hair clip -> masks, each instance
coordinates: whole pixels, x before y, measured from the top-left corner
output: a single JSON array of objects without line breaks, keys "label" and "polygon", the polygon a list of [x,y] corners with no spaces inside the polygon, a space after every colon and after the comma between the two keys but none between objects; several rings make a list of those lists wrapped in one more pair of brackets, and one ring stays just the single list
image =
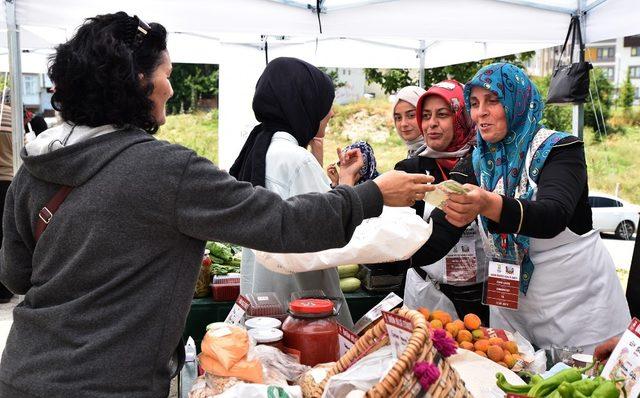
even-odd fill
[{"label": "hair clip", "polygon": [[151,29],[149,25],[138,17],[134,16],[133,18],[137,25],[137,27],[135,31],[132,45],[132,49],[135,50],[140,46]]}]

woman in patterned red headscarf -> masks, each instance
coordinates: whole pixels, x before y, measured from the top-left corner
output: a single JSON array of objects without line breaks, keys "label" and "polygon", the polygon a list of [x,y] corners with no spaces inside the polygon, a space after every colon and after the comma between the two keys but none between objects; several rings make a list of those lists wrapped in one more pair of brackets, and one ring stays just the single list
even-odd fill
[{"label": "woman in patterned red headscarf", "polygon": [[[414,256],[411,261],[412,268],[407,271],[404,296],[405,302],[409,307],[423,307],[446,309],[462,318],[467,313],[474,313],[481,317],[484,324],[488,324],[489,314],[488,307],[482,305],[482,285],[486,260],[475,222],[469,227],[464,236],[450,252],[435,251],[427,245]],[[459,160],[470,154],[473,148],[474,137],[473,124],[465,107],[464,96],[464,86],[455,80],[446,80],[432,86],[418,101],[416,118],[424,139],[424,144],[415,157],[401,161],[396,165],[396,169],[412,172],[428,173],[434,176],[436,183],[448,180],[450,173]],[[414,207],[419,215],[429,219],[433,207],[420,201]],[[440,253],[436,256],[424,255],[426,253]]]}]

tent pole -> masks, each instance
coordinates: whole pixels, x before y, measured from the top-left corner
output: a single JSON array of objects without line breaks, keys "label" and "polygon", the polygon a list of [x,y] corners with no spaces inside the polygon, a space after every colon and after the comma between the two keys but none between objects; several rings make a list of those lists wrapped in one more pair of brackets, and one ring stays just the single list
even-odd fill
[{"label": "tent pole", "polygon": [[424,40],[420,40],[420,48],[418,52],[419,60],[419,86],[422,88],[426,87],[425,86],[425,54],[426,50],[425,46],[425,42]]},{"label": "tent pole", "polygon": [[[572,105],[572,134],[582,140],[584,139],[583,135],[584,125],[584,104]],[[584,16],[582,14],[582,10],[584,10],[586,4],[586,0],[577,0],[577,13],[579,17],[581,37],[583,45],[577,48],[579,57],[579,62],[584,62],[585,58],[584,56],[585,50],[584,46],[585,30]]]},{"label": "tent pole", "polygon": [[20,50],[19,35],[18,27],[16,23],[16,17],[15,4],[17,0],[5,0],[6,19],[10,64],[11,82],[12,80],[11,93],[12,126],[13,164],[14,176],[22,163],[20,156],[24,143],[23,109],[22,92],[21,54]]}]

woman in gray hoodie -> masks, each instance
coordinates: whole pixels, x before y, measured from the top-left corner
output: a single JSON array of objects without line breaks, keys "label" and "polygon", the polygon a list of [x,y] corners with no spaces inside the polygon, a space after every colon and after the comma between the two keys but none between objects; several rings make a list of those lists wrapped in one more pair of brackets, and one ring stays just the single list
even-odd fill
[{"label": "woman in gray hoodie", "polygon": [[0,397],[167,397],[171,375],[177,370],[172,361],[184,326],[206,240],[221,240],[269,252],[310,252],[345,245],[362,219],[379,215],[383,204],[403,207],[423,198],[430,178],[393,171],[356,187],[340,186],[328,193],[300,195],[283,201],[276,193],[239,181],[187,148],[160,141],[151,136],[165,120],[165,104],[173,93],[169,79],[172,67],[166,47],[166,29],[121,12],[89,18],[69,41],[59,46],[48,73],[57,87],[52,102],[65,121],[61,126],[45,131],[27,145],[21,155],[24,163],[7,192],[2,250],[0,254],[0,280],[15,293],[26,296],[14,311],[14,320],[0,364]]}]

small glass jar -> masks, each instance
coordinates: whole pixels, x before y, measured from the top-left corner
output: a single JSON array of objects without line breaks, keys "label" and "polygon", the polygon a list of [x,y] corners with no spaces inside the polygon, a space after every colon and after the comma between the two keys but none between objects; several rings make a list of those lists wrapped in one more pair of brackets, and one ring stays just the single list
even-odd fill
[{"label": "small glass jar", "polygon": [[320,363],[334,362],[339,359],[338,326],[335,319],[333,301],[325,299],[298,299],[290,302],[289,309],[290,314],[281,327],[284,334],[284,344],[287,348],[291,348],[300,351],[300,363],[310,366],[314,366]]},{"label": "small glass jar", "polygon": [[268,345],[282,350],[284,349],[283,338],[283,333],[280,329],[271,328],[269,329],[252,329],[247,331],[248,335],[252,337],[256,342],[256,344],[264,345]]}]

